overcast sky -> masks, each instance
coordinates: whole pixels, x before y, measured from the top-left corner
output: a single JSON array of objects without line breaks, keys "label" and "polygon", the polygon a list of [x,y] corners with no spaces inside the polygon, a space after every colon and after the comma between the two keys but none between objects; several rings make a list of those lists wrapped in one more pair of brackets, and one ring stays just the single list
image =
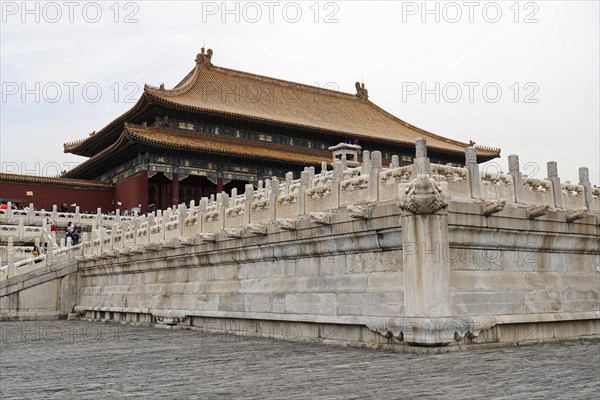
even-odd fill
[{"label": "overcast sky", "polygon": [[556,160],[561,180],[578,182],[578,167],[589,166],[592,183],[600,183],[599,1],[471,2],[372,1],[296,2],[223,2],[78,2],[28,3],[5,1],[2,6],[0,73],[2,85],[0,154],[3,172],[55,175],[59,169],[67,169],[86,159],[63,153],[62,143],[87,137],[133,106],[141,94],[144,83],[173,87],[193,68],[195,56],[203,45],[214,50],[213,64],[302,83],[354,93],[354,82],[363,79],[372,102],[410,123],[448,138],[502,148],[502,157],[494,161],[506,172],[508,154],[519,154],[523,173],[540,178],[546,177],[546,161]]}]

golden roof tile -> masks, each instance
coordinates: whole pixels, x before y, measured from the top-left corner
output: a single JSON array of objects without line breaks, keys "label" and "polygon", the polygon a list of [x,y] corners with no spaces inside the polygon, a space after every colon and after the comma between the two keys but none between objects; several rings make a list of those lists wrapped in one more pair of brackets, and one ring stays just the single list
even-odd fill
[{"label": "golden roof tile", "polygon": [[[352,94],[335,91],[215,66],[211,62],[213,51],[199,53],[196,59],[196,66],[175,88],[168,90],[162,85],[155,87],[146,85],[142,97],[134,108],[143,108],[144,99],[149,99],[151,103],[157,103],[167,107],[197,112],[204,112],[298,127],[312,130],[332,132],[336,134],[413,146],[418,137],[426,138],[429,148],[454,153],[463,153],[468,144],[443,137],[416,127],[392,115],[368,100],[368,94],[364,86],[357,85],[357,94]],[[96,142],[113,123],[121,123],[126,113],[97,134],[92,136],[82,143],[65,144],[65,151],[76,152],[86,146],[88,141]],[[500,149],[479,146],[476,153],[486,160],[500,156]],[[117,134],[113,128],[111,134]]]}]

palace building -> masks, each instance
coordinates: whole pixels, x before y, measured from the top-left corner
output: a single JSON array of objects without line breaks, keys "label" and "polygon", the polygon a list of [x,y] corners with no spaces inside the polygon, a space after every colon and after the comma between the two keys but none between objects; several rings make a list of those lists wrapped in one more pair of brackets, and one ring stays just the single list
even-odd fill
[{"label": "palace building", "polygon": [[[356,82],[356,93],[352,94],[329,90],[216,66],[212,62],[213,51],[204,49],[196,56],[194,68],[172,89],[145,85],[143,94],[131,109],[87,137],[64,145],[65,152],[90,158],[57,178],[36,178],[5,174],[0,175],[2,186],[1,199],[39,204],[34,193],[46,193],[42,201],[51,202],[54,187],[72,188],[69,199],[55,198],[55,204],[93,202],[94,191],[102,191],[102,207],[130,209],[139,206],[142,213],[152,209],[160,209],[235,188],[242,193],[246,184],[275,176],[282,177],[290,170],[297,174],[307,165],[318,166],[333,159],[329,148],[342,142],[359,144],[363,150],[381,150],[385,161],[389,162],[393,153],[400,156],[400,165],[411,164],[417,137],[426,138],[430,157],[435,163],[464,165],[464,150],[469,144],[449,139],[420,129],[392,115],[371,102],[364,86]],[[477,147],[478,162],[499,157],[500,149]]]}]

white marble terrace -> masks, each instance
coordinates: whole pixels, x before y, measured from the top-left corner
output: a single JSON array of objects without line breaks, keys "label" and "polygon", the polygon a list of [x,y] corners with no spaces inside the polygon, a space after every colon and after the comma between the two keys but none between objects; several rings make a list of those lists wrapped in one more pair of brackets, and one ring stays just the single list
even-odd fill
[{"label": "white marble terrace", "polygon": [[[105,215],[99,208],[96,214],[72,213],[58,213],[55,205],[52,211],[36,211],[33,203],[28,210],[0,210],[0,239],[7,244],[7,260],[0,269],[0,280],[44,267],[59,255],[64,254],[79,260],[94,259],[155,249],[157,245],[174,246],[192,242],[196,238],[209,242],[216,241],[219,235],[229,238],[239,238],[247,234],[265,234],[267,224],[274,224],[282,230],[293,230],[298,220],[309,219],[318,224],[327,224],[330,217],[340,209],[346,209],[352,217],[364,219],[368,204],[391,202],[398,202],[399,196],[421,170],[430,172],[430,176],[445,189],[451,200],[461,202],[484,203],[484,214],[492,214],[506,207],[525,208],[530,219],[539,217],[550,211],[564,211],[566,221],[573,221],[591,213],[600,214],[600,188],[591,186],[587,167],[579,168],[579,184],[563,183],[559,179],[556,162],[548,162],[546,179],[530,178],[520,174],[518,156],[508,156],[508,172],[481,170],[476,161],[476,149],[467,146],[465,168],[428,163],[425,140],[418,139],[415,164],[399,167],[399,156],[394,155],[387,168],[382,165],[381,151],[362,151],[362,163],[348,162],[344,153],[337,151],[332,164],[323,163],[318,174],[313,167],[306,167],[299,179],[293,179],[293,172],[287,173],[284,179],[260,180],[257,188],[246,184],[245,194],[238,195],[235,188],[230,195],[223,193],[201,199],[199,204],[181,205],[143,215],[122,216],[119,209],[114,215]],[[70,222],[81,228],[91,228],[91,235],[84,233],[80,244],[74,246],[50,233],[46,222],[50,218],[60,227],[65,227]],[[49,243],[52,250],[43,256],[16,261],[13,241],[33,240],[39,244]]]}]

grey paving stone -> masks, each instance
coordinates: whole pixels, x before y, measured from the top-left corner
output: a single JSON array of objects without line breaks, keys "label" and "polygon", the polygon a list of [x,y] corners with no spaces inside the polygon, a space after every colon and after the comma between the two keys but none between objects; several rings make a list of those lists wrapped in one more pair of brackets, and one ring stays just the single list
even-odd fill
[{"label": "grey paving stone", "polygon": [[453,399],[503,398],[508,399],[595,399],[600,392],[600,341],[569,342],[432,355],[391,353],[340,347],[203,333],[196,331],[169,330],[77,321],[50,322],[0,322],[0,399],[128,399],[154,398],[167,399],[363,399],[367,398],[388,399],[414,398]]}]

